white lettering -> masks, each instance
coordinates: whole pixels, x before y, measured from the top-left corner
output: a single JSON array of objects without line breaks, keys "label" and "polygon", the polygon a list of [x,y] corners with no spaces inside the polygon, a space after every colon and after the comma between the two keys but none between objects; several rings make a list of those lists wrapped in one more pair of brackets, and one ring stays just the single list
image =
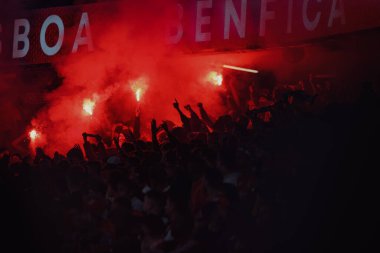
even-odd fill
[{"label": "white lettering", "polygon": [[[75,53],[78,51],[79,46],[86,45],[88,46],[88,50],[91,51],[95,50],[94,49],[91,31],[88,14],[87,12],[83,13],[81,18],[78,30],[73,47],[72,52]],[[82,37],[82,34],[84,29],[86,29],[86,36]]]},{"label": "white lettering", "polygon": [[[312,21],[308,18],[307,11],[309,3],[310,0],[304,0],[303,5],[303,12],[302,10],[303,21],[304,25],[307,30],[311,31],[315,30],[319,23],[321,16],[321,12],[318,12],[316,16]],[[318,3],[321,3],[322,0],[317,0]]]},{"label": "white lettering", "polygon": [[[30,24],[28,20],[26,19],[16,19],[15,22],[14,27],[14,31],[13,52],[13,58],[22,58],[26,56],[29,50],[30,46],[30,42],[28,36],[28,35],[30,31]],[[24,27],[24,32],[20,34],[20,27]],[[19,42],[23,43],[23,47],[19,50]]]},{"label": "white lettering", "polygon": [[224,39],[229,39],[230,37],[230,25],[231,17],[233,21],[233,22],[240,37],[241,38],[245,38],[246,32],[247,7],[247,0],[241,0],[241,4],[240,13],[241,18],[239,19],[237,12],[232,0],[226,0],[225,14],[224,35]]},{"label": "white lettering", "polygon": [[[52,56],[58,53],[62,46],[64,37],[64,25],[62,20],[59,16],[55,15],[50,15],[44,22],[41,29],[40,37],[40,41],[41,47],[44,53],[49,56]],[[55,45],[51,47],[47,45],[46,40],[46,33],[47,29],[51,24],[55,24],[58,28],[59,34],[58,39]]]},{"label": "white lettering", "polygon": [[328,27],[332,27],[334,19],[339,18],[341,19],[341,23],[342,25],[346,24],[345,13],[345,11],[344,7],[343,0],[339,0],[339,4],[341,9],[339,10],[337,10],[337,4],[338,0],[333,0],[332,6],[330,14],[328,23]]},{"label": "white lettering", "polygon": [[210,41],[211,37],[211,33],[209,32],[202,32],[202,26],[211,24],[211,20],[210,16],[202,16],[202,12],[204,9],[208,9],[212,8],[212,4],[213,4],[212,0],[209,0],[205,1],[198,1],[197,4],[197,8],[196,27],[196,41],[199,42]]},{"label": "white lettering", "polygon": [[276,0],[262,0],[261,2],[260,21],[260,28],[259,35],[261,36],[265,36],[266,30],[266,22],[269,20],[273,20],[275,17],[275,12],[273,11],[268,11],[267,6],[268,8],[268,4],[275,1]]}]

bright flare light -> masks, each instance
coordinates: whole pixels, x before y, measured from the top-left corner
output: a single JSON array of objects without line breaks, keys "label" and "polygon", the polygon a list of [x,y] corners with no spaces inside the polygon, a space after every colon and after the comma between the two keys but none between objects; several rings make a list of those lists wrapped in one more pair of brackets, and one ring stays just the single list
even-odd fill
[{"label": "bright flare light", "polygon": [[216,86],[221,86],[223,82],[223,75],[215,71],[212,71],[208,74],[207,79],[210,83],[211,83]]},{"label": "bright flare light", "polygon": [[225,68],[234,70],[246,72],[258,74],[260,72],[257,70],[251,69],[238,67],[229,65],[223,65],[223,68]]},{"label": "bright flare light", "polygon": [[39,137],[39,133],[34,129],[29,132],[29,136],[32,141],[34,141]]},{"label": "bright flare light", "polygon": [[148,87],[147,83],[147,79],[142,77],[143,78],[140,78],[131,82],[131,88],[135,95],[136,101],[139,102],[141,101],[143,95],[147,89]]},{"label": "bright flare light", "polygon": [[93,115],[94,110],[96,102],[90,99],[84,99],[83,104],[83,111],[87,114],[89,115]]},{"label": "bright flare light", "polygon": [[135,92],[137,102],[140,102],[141,98],[142,89],[140,88],[138,88]]}]

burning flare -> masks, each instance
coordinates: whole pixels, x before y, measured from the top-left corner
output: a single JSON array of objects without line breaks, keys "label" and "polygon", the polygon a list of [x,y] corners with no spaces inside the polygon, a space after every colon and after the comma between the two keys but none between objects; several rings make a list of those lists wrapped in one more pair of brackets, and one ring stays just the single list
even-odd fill
[{"label": "burning flare", "polygon": [[131,88],[135,95],[136,101],[139,102],[141,101],[143,95],[147,89],[148,87],[147,83],[147,79],[143,77],[141,78],[140,78],[131,82]]},{"label": "burning flare", "polygon": [[86,114],[91,115],[93,115],[94,109],[96,104],[94,100],[88,99],[84,99],[83,104],[83,110]]},{"label": "burning flare", "polygon": [[142,89],[140,88],[138,88],[135,92],[136,97],[136,101],[139,102],[140,102],[141,98]]},{"label": "burning flare", "polygon": [[31,141],[35,141],[39,136],[39,132],[38,134],[37,130],[33,129],[29,132],[29,136],[31,140]]},{"label": "burning flare", "polygon": [[211,71],[208,75],[207,77],[207,81],[211,83],[216,86],[221,86],[223,82],[223,76],[222,74],[215,71]]}]

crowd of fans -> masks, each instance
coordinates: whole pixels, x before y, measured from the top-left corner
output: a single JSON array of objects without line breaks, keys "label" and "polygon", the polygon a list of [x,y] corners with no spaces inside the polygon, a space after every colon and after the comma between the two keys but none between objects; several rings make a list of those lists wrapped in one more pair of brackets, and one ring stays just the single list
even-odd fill
[{"label": "crowd of fans", "polygon": [[[166,122],[159,124],[153,119],[151,123],[151,141],[144,141],[139,138],[139,113],[136,114],[135,128],[127,129],[120,126],[116,128],[112,148],[105,145],[101,136],[83,133],[83,146],[76,145],[65,155],[55,153],[54,157],[47,156],[41,148],[37,148],[35,157],[22,157],[3,150],[0,161],[1,185],[5,190],[5,201],[4,227],[9,238],[16,239],[12,246],[15,251],[24,246],[30,252],[34,249],[38,252],[86,253],[125,252],[135,253],[240,252],[282,252],[314,249],[320,252],[329,247],[327,242],[335,238],[327,220],[345,217],[343,213],[335,213],[331,211],[336,205],[335,200],[350,202],[347,207],[355,211],[355,205],[364,204],[356,198],[355,186],[343,187],[352,182],[359,184],[361,174],[369,175],[366,161],[368,146],[378,128],[376,109],[378,100],[370,85],[364,85],[362,97],[356,103],[343,105],[329,105],[322,111],[313,110],[313,104],[319,97],[307,95],[303,90],[289,90],[283,93],[270,105],[258,108],[251,104],[247,113],[224,115],[215,120],[199,102],[199,114],[189,105],[184,106],[185,111],[176,100],[172,106],[180,115],[182,126],[174,126]],[[353,225],[353,220],[347,225],[343,219],[333,226],[349,227]],[[350,174],[352,166],[356,168],[354,177]],[[357,202],[351,203],[353,195]]]}]

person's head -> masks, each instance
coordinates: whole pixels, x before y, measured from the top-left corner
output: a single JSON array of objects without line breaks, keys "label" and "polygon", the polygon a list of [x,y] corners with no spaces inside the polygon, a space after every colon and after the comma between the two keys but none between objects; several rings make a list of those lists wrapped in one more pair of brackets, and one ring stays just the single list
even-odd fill
[{"label": "person's head", "polygon": [[203,132],[194,132],[189,134],[190,144],[191,146],[195,147],[204,146],[207,142],[207,134],[206,134]]},{"label": "person's head", "polygon": [[120,157],[116,156],[112,156],[108,158],[107,161],[107,165],[111,166],[109,167],[113,167],[117,168],[120,164],[121,166],[122,161],[121,161]]},{"label": "person's head", "polygon": [[144,198],[143,209],[146,214],[151,215],[162,215],[164,209],[165,203],[165,199],[162,193],[159,192],[154,190],[152,190],[145,194]]},{"label": "person's head", "polygon": [[18,164],[22,163],[22,159],[21,155],[17,154],[12,154],[10,157],[10,162],[9,160],[10,165],[17,164]]},{"label": "person's head", "polygon": [[63,155],[56,151],[54,154],[53,159],[54,164],[59,164],[62,160],[66,160],[65,159],[64,155]]},{"label": "person's head", "polygon": [[66,156],[69,161],[73,164],[77,164],[83,162],[84,160],[84,156],[82,151],[79,146],[80,145],[75,145],[74,147],[67,152]]},{"label": "person's head", "polygon": [[149,148],[148,147],[147,143],[142,140],[138,140],[136,144],[136,147],[138,150],[145,151]]},{"label": "person's head", "polygon": [[126,153],[130,153],[135,151],[135,148],[133,144],[129,142],[124,142],[121,147],[122,150]]},{"label": "person's head", "polygon": [[158,142],[162,145],[163,144],[169,143],[169,141],[167,133],[164,131],[159,131],[157,134],[157,138]]},{"label": "person's head", "polygon": [[184,129],[186,128],[180,127],[175,127],[171,132],[171,133],[179,142],[183,143],[187,143],[188,141],[188,134],[186,130]]},{"label": "person's head", "polygon": [[224,115],[224,116],[219,117],[217,121],[215,122],[214,127],[214,131],[217,132],[228,132],[232,131],[234,124],[232,116],[228,115]]},{"label": "person's head", "polygon": [[41,147],[37,147],[35,150],[36,157],[40,158],[45,155],[45,154],[42,148]]}]

